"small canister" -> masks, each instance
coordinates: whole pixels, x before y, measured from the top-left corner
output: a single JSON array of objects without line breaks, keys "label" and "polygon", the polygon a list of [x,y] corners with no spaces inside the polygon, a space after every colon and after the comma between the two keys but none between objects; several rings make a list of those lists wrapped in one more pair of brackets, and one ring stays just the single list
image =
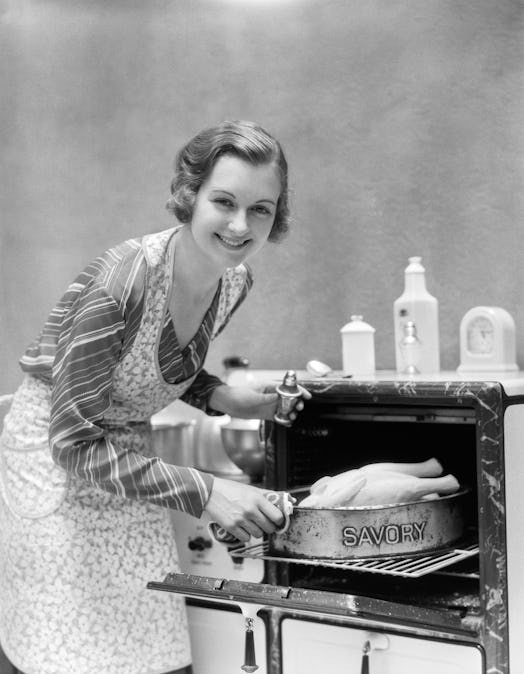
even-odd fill
[{"label": "small canister", "polygon": [[370,375],[375,373],[375,356],[374,337],[375,329],[363,321],[362,315],[352,315],[350,322],[345,325],[341,330],[343,371],[344,376],[350,375],[356,377],[364,375]]},{"label": "small canister", "polygon": [[294,408],[298,398],[302,395],[297,383],[297,377],[295,371],[289,369],[285,375],[282,384],[275,389],[278,395],[277,411],[273,419],[278,423],[285,426],[291,426],[292,423],[289,417]]}]

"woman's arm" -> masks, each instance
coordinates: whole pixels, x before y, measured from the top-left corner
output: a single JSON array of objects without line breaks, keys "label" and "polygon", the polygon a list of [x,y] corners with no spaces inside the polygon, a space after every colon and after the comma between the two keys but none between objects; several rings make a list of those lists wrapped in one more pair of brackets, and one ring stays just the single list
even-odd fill
[{"label": "woman's arm", "polygon": [[[209,400],[209,406],[218,411],[226,413],[233,417],[244,418],[272,419],[277,409],[278,395],[274,392],[264,393],[245,387],[228,386],[224,384],[214,390]],[[294,407],[289,417],[292,421],[297,417],[296,412],[301,411],[304,407],[303,399],[311,399],[311,394],[304,387],[299,386],[301,394]]]},{"label": "woman's arm", "polygon": [[213,480],[212,476],[190,468],[175,467],[156,458],[147,458],[135,451],[112,442],[99,423],[111,406],[112,377],[122,349],[125,323],[119,302],[98,285],[90,284],[64,317],[53,370],[53,393],[50,426],[50,443],[54,460],[67,471],[109,492],[130,498],[145,499],[163,506],[180,510],[199,517],[211,492]]},{"label": "woman's arm", "polygon": [[224,413],[213,409],[209,406],[209,400],[215,389],[225,383],[219,378],[210,374],[203,368],[197,376],[189,388],[180,398],[185,403],[203,411],[210,415],[222,414]]},{"label": "woman's arm", "polygon": [[276,411],[278,397],[276,393],[264,393],[247,387],[231,386],[224,384],[215,388],[209,399],[209,406],[216,411],[228,414],[233,417],[247,419],[251,418],[260,419],[272,419]]}]

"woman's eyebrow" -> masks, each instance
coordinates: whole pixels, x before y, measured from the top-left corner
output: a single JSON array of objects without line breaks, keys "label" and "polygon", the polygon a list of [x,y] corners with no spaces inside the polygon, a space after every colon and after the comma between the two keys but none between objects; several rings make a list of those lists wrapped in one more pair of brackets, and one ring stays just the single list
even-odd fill
[{"label": "woman's eyebrow", "polygon": [[223,193],[232,197],[236,196],[234,194],[224,189],[217,187],[218,188],[213,188],[211,191],[212,193],[217,192]]},{"label": "woman's eyebrow", "polygon": [[[218,192],[225,194],[233,198],[236,198],[235,195],[227,190],[218,187],[216,188],[211,189],[211,194]],[[264,198],[256,201],[255,203],[260,203],[265,202],[274,205],[276,205],[274,201],[272,199],[266,198],[268,199]]]}]

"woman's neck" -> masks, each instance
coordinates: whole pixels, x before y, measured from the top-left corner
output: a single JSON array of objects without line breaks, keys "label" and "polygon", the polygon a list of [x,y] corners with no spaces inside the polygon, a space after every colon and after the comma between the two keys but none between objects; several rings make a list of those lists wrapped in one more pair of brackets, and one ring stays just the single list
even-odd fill
[{"label": "woman's neck", "polygon": [[184,225],[178,235],[175,248],[173,277],[176,287],[183,288],[186,295],[191,295],[197,300],[207,298],[215,292],[223,271],[212,267],[209,262],[202,254],[195,244],[188,225]]}]

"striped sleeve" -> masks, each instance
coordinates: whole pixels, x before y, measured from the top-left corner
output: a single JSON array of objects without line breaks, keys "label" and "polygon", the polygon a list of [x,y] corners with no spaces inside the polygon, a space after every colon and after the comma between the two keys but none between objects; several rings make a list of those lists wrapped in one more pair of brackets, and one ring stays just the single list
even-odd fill
[{"label": "striped sleeve", "polygon": [[211,416],[222,416],[222,413],[216,411],[208,406],[209,399],[216,388],[225,383],[219,378],[210,374],[203,368],[197,376],[187,391],[179,398],[186,403],[194,407],[202,410]]},{"label": "striped sleeve", "polygon": [[[196,517],[200,516],[211,492],[213,477],[190,468],[177,467],[166,463],[156,457],[148,458],[135,451],[112,442],[100,423],[111,404],[112,376],[121,353],[126,329],[125,314],[131,308],[125,307],[121,297],[113,297],[104,285],[93,281],[83,288],[62,318],[53,369],[53,391],[50,428],[50,443],[54,460],[68,472],[108,492],[129,498],[144,499],[162,506],[184,511]],[[131,280],[123,279],[119,285],[126,293]]]}]

